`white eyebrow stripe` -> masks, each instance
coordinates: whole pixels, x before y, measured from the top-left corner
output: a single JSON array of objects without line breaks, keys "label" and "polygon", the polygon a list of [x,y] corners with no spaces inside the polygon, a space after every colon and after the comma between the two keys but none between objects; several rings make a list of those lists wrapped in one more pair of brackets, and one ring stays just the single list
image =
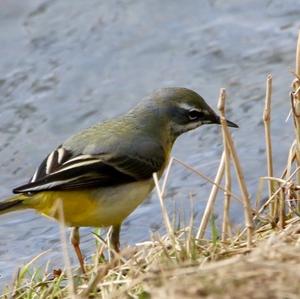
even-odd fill
[{"label": "white eyebrow stripe", "polygon": [[202,112],[202,110],[200,109],[195,108],[194,106],[190,106],[189,104],[185,103],[178,103],[177,106],[185,110],[196,110],[200,112]]}]

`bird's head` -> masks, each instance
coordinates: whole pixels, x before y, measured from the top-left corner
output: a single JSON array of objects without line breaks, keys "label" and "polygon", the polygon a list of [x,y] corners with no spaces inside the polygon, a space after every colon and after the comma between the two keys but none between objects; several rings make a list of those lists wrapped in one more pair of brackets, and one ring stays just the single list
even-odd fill
[{"label": "bird's head", "polygon": [[[151,95],[151,99],[159,109],[160,117],[164,119],[168,124],[175,138],[181,134],[205,124],[220,124],[220,118],[204,100],[200,95],[190,89],[173,87],[174,88],[163,88],[156,91]],[[234,123],[227,120],[227,125],[231,127],[239,127]]]}]

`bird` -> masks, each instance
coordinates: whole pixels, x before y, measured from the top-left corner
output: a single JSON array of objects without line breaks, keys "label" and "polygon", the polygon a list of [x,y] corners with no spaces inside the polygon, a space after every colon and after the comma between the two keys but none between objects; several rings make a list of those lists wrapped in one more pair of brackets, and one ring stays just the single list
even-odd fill
[{"label": "bird", "polygon": [[[157,174],[160,179],[168,163],[173,144],[181,134],[206,124],[220,124],[220,118],[198,93],[190,89],[179,87],[169,87],[156,90],[151,94],[142,99],[136,106],[124,114],[94,125],[70,137],[46,156],[28,182],[11,190],[15,194],[0,202],[0,214],[27,209],[34,209],[41,215],[59,220],[59,214],[55,209],[58,199],[62,204],[63,216],[65,225],[71,227],[71,235],[70,239],[73,246],[83,273],[85,273],[84,258],[80,248],[79,227],[112,227],[111,240],[112,246],[116,253],[120,251],[120,230],[122,223],[146,198],[154,187],[153,172]],[[226,119],[228,127],[239,127],[234,123]]]}]

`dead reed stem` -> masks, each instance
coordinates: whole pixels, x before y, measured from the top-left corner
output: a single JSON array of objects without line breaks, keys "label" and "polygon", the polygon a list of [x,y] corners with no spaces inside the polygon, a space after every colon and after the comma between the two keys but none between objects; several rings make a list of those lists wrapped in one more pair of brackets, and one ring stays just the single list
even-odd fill
[{"label": "dead reed stem", "polygon": [[[292,174],[284,181],[283,182],[273,194],[262,206],[256,213],[254,217],[253,216],[253,221],[255,221],[259,216],[274,199],[282,190],[282,189],[286,183],[290,181],[295,174],[300,170],[300,167],[298,167],[298,168],[294,170]],[[234,241],[236,243],[240,238],[247,230],[247,228],[246,228],[244,229],[243,229]],[[263,179],[265,178],[260,178]],[[270,179],[269,177],[268,179]],[[273,177],[272,179],[274,179]]]},{"label": "dead reed stem", "polygon": [[[291,100],[294,122],[295,126],[296,142],[297,140],[296,155],[297,165],[300,166],[300,78],[300,31],[299,31],[296,51],[295,78],[292,85],[293,90],[291,96]],[[298,190],[297,194],[297,198],[299,202],[297,207],[300,207],[300,194]],[[300,185],[300,173],[298,173],[296,179],[297,177],[297,184]]]},{"label": "dead reed stem", "polygon": [[227,142],[225,144],[225,187],[226,191],[224,193],[224,208],[223,213],[222,234],[222,241],[224,241],[231,235],[230,216],[230,209],[231,195],[230,195],[232,188],[231,172],[230,163],[230,153],[229,148]]},{"label": "dead reed stem", "polygon": [[[221,118],[220,118],[222,129],[223,142],[224,146],[225,160],[225,181],[224,204],[223,214],[222,233],[222,241],[225,241],[227,239],[230,232],[230,202],[231,196],[230,196],[232,185],[231,177],[230,156],[230,150],[228,142],[226,136],[225,128],[226,124],[225,115],[225,101],[220,99],[219,97],[219,101],[218,108],[220,112]],[[223,95],[222,89],[220,92],[220,97],[224,96]]]},{"label": "dead reed stem", "polygon": [[[173,159],[180,164],[189,170],[193,172],[201,177],[205,180],[213,185],[214,185],[218,188],[224,192],[226,191],[225,187],[221,186],[223,185],[218,184],[213,180],[201,172],[197,170],[191,166],[180,160],[174,157]],[[231,197],[242,203],[241,197],[240,199],[239,196],[232,192],[230,192]]]},{"label": "dead reed stem", "polygon": [[281,177],[281,178],[288,177],[290,176],[292,169],[292,165],[295,159],[296,155],[296,148],[297,144],[295,139],[291,146],[289,150],[289,154],[288,157],[286,169],[283,173]]},{"label": "dead reed stem", "polygon": [[[270,130],[271,122],[271,108],[272,86],[272,77],[270,73],[267,78],[266,87],[265,107],[264,110],[263,114],[263,118],[265,133],[266,154],[267,158],[267,172],[269,177],[273,177],[273,164],[272,153],[271,132],[271,128]],[[272,196],[273,191],[274,191],[273,183],[274,182],[270,181],[268,183],[269,197]],[[271,216],[275,212],[271,210]]]},{"label": "dead reed stem", "polygon": [[58,214],[59,223],[60,227],[60,236],[63,254],[65,264],[67,279],[68,277],[68,284],[69,294],[70,298],[76,298],[76,294],[75,285],[73,279],[71,264],[68,252],[65,230],[64,212],[63,203],[61,199],[58,199],[56,202],[55,207],[56,205],[55,209]]},{"label": "dead reed stem", "polygon": [[[250,248],[252,243],[252,237],[254,228],[252,218],[252,211],[250,203],[249,195],[245,181],[243,173],[237,153],[235,149],[233,141],[225,119],[224,115],[221,115],[221,119],[224,123],[223,130],[224,128],[224,133],[230,152],[236,172],[238,181],[242,195],[243,205],[244,210],[245,224],[247,231],[247,247]],[[225,102],[226,96],[225,89],[221,89],[220,93],[219,102],[219,107],[225,107]]]},{"label": "dead reed stem", "polygon": [[161,191],[162,195],[164,195],[165,190],[167,182],[171,168],[172,165],[174,160],[174,157],[171,157],[165,172],[164,180],[163,181]]},{"label": "dead reed stem", "polygon": [[[287,163],[286,170],[281,177],[284,178],[285,176],[288,177],[290,176],[292,169],[293,162],[295,161],[296,157],[296,152],[297,142],[298,141],[294,140],[290,148]],[[291,213],[295,212],[295,206],[292,207],[292,203],[291,201],[287,201],[288,211]],[[293,201],[294,204],[296,202],[294,201]],[[296,206],[297,208],[297,203]]]},{"label": "dead reed stem", "polygon": [[165,225],[167,229],[170,239],[175,242],[175,238],[173,229],[169,218],[167,210],[165,206],[163,198],[163,194],[160,188],[158,178],[156,173],[154,173],[153,176],[154,181],[156,189],[159,199]]},{"label": "dead reed stem", "polygon": [[202,217],[201,221],[196,237],[197,239],[201,239],[203,238],[211,216],[215,202],[220,183],[222,179],[224,174],[225,162],[225,152],[223,152],[217,172],[212,189],[211,190],[207,203],[204,213]]},{"label": "dead reed stem", "polygon": [[282,189],[280,193],[278,194],[280,195],[279,198],[278,215],[279,217],[279,226],[282,230],[285,226],[286,215],[285,210],[285,199],[284,192]]},{"label": "dead reed stem", "polygon": [[[296,135],[297,144],[296,151],[297,165],[300,166],[300,30],[298,33],[297,47],[296,50],[296,60],[295,73],[296,77],[293,83],[292,104],[294,108],[293,111],[295,123]],[[298,190],[297,194],[298,204],[298,210],[300,207],[300,194]],[[300,185],[300,173],[297,173],[297,185]]]}]

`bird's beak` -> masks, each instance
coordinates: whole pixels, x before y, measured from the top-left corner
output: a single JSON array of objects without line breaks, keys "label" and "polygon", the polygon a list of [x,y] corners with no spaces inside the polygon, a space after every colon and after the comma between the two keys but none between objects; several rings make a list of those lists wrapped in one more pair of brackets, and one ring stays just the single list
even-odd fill
[{"label": "bird's beak", "polygon": [[226,120],[227,126],[237,128],[238,128],[240,127],[236,124],[228,120]]},{"label": "bird's beak", "polygon": [[[228,120],[226,120],[227,126],[237,128],[238,128],[240,127],[236,124]],[[215,117],[217,118],[215,119],[214,123],[219,124],[221,124],[220,118],[217,114]]]}]

